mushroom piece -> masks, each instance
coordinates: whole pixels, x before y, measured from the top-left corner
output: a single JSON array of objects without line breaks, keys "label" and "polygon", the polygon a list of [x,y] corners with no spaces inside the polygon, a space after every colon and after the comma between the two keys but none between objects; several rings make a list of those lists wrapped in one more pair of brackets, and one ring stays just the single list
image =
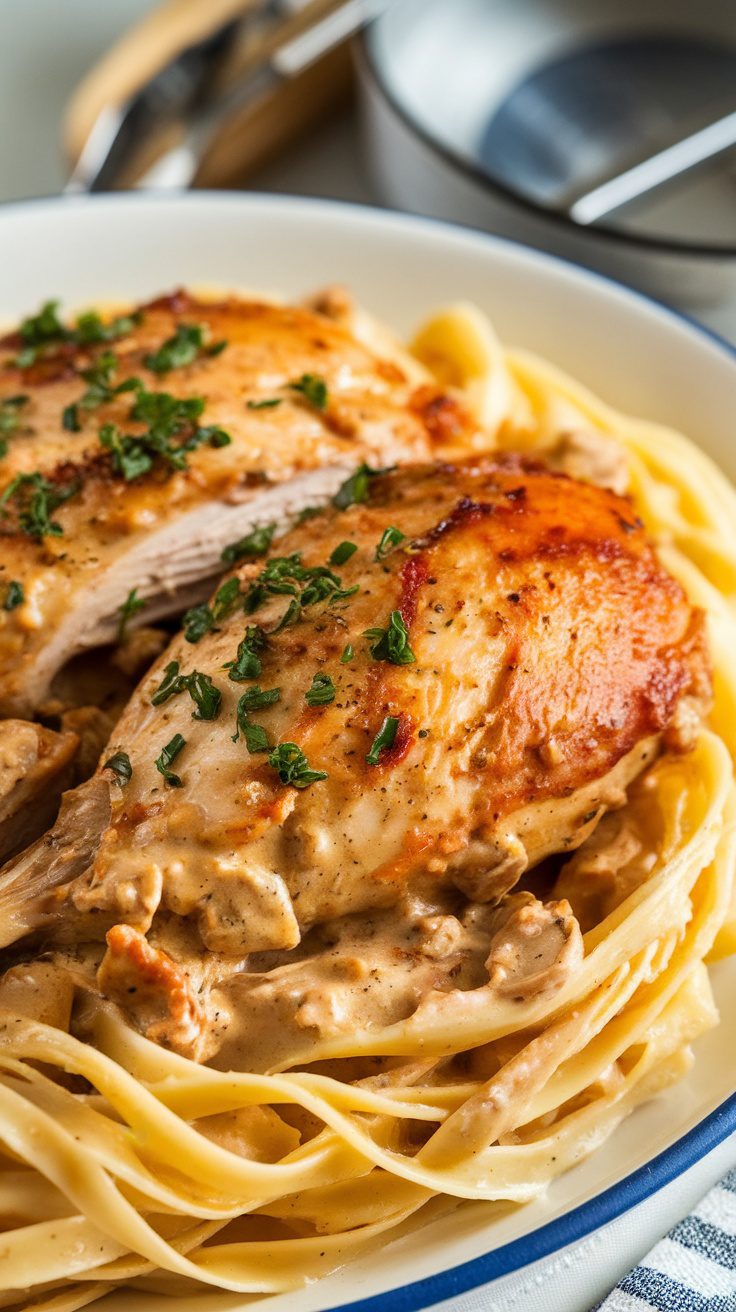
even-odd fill
[{"label": "mushroom piece", "polygon": [[543,992],[558,990],[583,959],[583,945],[581,931],[567,899],[542,903],[530,893],[521,892],[506,899],[497,912],[499,927],[493,935],[486,963],[490,984],[500,996],[523,1000]]}]

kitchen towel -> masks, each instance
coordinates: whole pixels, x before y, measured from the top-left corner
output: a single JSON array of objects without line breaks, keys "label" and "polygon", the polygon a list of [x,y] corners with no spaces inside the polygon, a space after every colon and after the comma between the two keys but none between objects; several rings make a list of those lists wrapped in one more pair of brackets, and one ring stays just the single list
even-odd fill
[{"label": "kitchen towel", "polygon": [[710,1190],[692,1212],[681,1221],[622,1279],[614,1290],[597,1305],[595,1312],[736,1312],[736,1168],[727,1173],[721,1182]]}]

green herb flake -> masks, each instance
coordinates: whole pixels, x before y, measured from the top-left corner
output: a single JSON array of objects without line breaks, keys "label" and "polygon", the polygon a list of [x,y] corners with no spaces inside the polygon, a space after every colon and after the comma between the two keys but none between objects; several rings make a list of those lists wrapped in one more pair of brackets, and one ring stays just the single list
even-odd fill
[{"label": "green herb flake", "polygon": [[182,622],[185,640],[193,644],[199,642],[203,636],[214,627],[214,619],[210,607],[205,602],[188,609],[184,614]]},{"label": "green herb flake", "polygon": [[398,717],[386,716],[377,734],[365,759],[372,766],[378,766],[381,752],[392,747],[394,743],[399,722]]},{"label": "green herb flake", "polygon": [[105,761],[102,769],[109,769],[113,771],[117,777],[118,784],[122,787],[130,781],[133,772],[131,762],[128,754],[121,752],[117,752]]},{"label": "green herb flake", "polygon": [[387,628],[376,627],[365,630],[363,636],[369,641],[371,654],[374,659],[388,662],[395,665],[404,665],[414,663],[416,658],[409,643],[409,634],[400,611],[395,610],[391,612]]},{"label": "green herb flake", "polygon": [[405,540],[405,536],[399,529],[394,526],[389,526],[384,531],[375,551],[374,559],[381,562]]},{"label": "green herb flake", "polygon": [[120,617],[118,625],[117,636],[117,640],[120,644],[125,640],[127,628],[131,619],[144,608],[147,604],[145,600],[137,596],[137,588],[133,588],[129,593],[127,597],[120,607],[118,613]]},{"label": "green herb flake", "polygon": [[144,363],[153,372],[157,374],[167,373],[173,369],[191,364],[204,349],[204,333],[202,327],[197,325],[178,324],[173,336],[167,339],[156,352],[145,356]]},{"label": "green herb flake", "polygon": [[224,582],[217,590],[211,607],[213,621],[217,623],[230,616],[239,605],[241,596],[238,577],[232,577]]},{"label": "green herb flake", "polygon": [[39,541],[45,536],[60,536],[64,533],[61,525],[50,518],[54,511],[78,493],[81,484],[77,481],[62,487],[50,482],[39,472],[18,474],[0,496],[0,512],[5,518],[9,514],[5,507],[11,502],[16,506],[18,526],[22,532]]},{"label": "green herb flake", "polygon": [[246,408],[253,411],[272,409],[282,404],[282,398],[270,398],[259,400],[248,400],[246,403]]},{"label": "green herb flake", "polygon": [[329,558],[329,564],[339,566],[345,563],[358,549],[357,544],[349,541],[343,541],[334,549]]},{"label": "green herb flake", "polygon": [[260,626],[249,626],[238,647],[236,658],[233,662],[229,662],[225,667],[229,672],[229,678],[236,682],[256,680],[262,672],[262,663],[259,655],[266,643],[266,634]]},{"label": "green herb flake", "polygon": [[206,674],[195,670],[185,677],[185,685],[197,709],[192,713],[192,718],[196,720],[211,721],[218,717],[221,707],[222,695],[220,691],[214,684],[210,676]]},{"label": "green herb flake", "polygon": [[206,443],[215,448],[230,444],[231,436],[217,426],[199,426],[198,421],[206,404],[201,397],[179,398],[165,392],[150,392],[143,388],[138,379],[128,379],[113,391],[134,390],[136,395],[128,417],[147,426],[146,433],[126,434],[116,425],[109,423],[103,425],[98,434],[102,445],[112,453],[113,470],[129,481],[149,471],[157,457],[174,470],[186,470],[188,453]]},{"label": "green herb flake", "polygon": [[298,526],[323,513],[323,507],[313,505],[304,507],[299,513],[296,518],[295,522]]},{"label": "green herb flake", "polygon": [[333,504],[336,508],[344,510],[354,504],[362,503],[367,500],[370,480],[378,475],[390,472],[395,467],[377,468],[372,468],[366,464],[361,464],[343,483],[333,497]]},{"label": "green herb flake", "polygon": [[20,325],[18,332],[24,343],[24,347],[16,359],[15,364],[21,368],[27,368],[35,362],[40,348],[50,343],[68,340],[71,335],[69,331],[60,320],[57,313],[60,302],[56,300],[49,300],[42,307],[39,313],[24,320]]},{"label": "green herb flake", "polygon": [[75,432],[80,432],[82,426],[79,419],[78,404],[74,403],[65,407],[62,412],[62,426],[66,431]]},{"label": "green herb flake", "polygon": [[7,451],[7,443],[6,438],[22,430],[23,422],[20,412],[27,404],[30,398],[26,395],[14,395],[0,400],[0,455],[5,455]]},{"label": "green herb flake", "polygon": [[117,340],[130,334],[143,320],[143,314],[139,312],[117,316],[108,322],[104,322],[98,313],[93,310],[81,315],[77,318],[74,331],[72,335],[79,345],[90,345]]},{"label": "green herb flake", "polygon": [[179,673],[180,669],[179,662],[175,660],[166,665],[162,681],[151,698],[151,705],[158,706],[162,704],[172,696],[182,692],[185,686],[184,678]]},{"label": "green herb flake", "polygon": [[163,749],[155,762],[156,767],[163,777],[165,781],[169,786],[178,788],[183,786],[180,776],[172,772],[169,767],[186,745],[186,741],[182,735],[177,733]]},{"label": "green herb flake", "polygon": [[221,554],[222,562],[232,564],[243,559],[255,558],[266,554],[270,547],[277,523],[270,523],[256,528],[247,535],[226,547]]},{"label": "green herb flake", "polygon": [[264,690],[257,686],[242,694],[238,701],[236,713],[236,731],[231,740],[237,742],[242,733],[248,751],[252,754],[268,750],[270,745],[265,728],[249,720],[250,712],[273,704],[280,699],[280,688]]},{"label": "green herb flake", "polygon": [[323,673],[318,673],[313,676],[311,687],[305,692],[305,701],[311,708],[330,704],[335,700],[336,692],[335,686],[330,676]]},{"label": "green herb flake", "polygon": [[242,694],[237,705],[247,712],[264,708],[279,702],[282,690],[278,687],[264,690],[257,685]]},{"label": "green herb flake", "polygon": [[298,379],[287,384],[290,389],[299,393],[317,410],[323,411],[327,408],[328,400],[328,390],[326,382],[319,376],[309,373],[305,373]]},{"label": "green herb flake", "polygon": [[284,742],[275,747],[268,756],[268,764],[277,771],[282,784],[292,786],[300,790],[329,777],[326,772],[312,769],[303,751],[297,744],[290,742]]},{"label": "green herb flake", "polygon": [[295,624],[299,621],[301,614],[301,608],[300,603],[296,598],[292,598],[282,615],[277,626],[271,631],[275,634]]},{"label": "green herb flake", "polygon": [[285,557],[275,557],[268,561],[259,575],[250,585],[245,595],[245,612],[251,614],[271,595],[290,595],[295,599],[296,605],[290,605],[282,618],[279,629],[297,621],[301,609],[323,601],[332,602],[352,595],[360,589],[358,584],[349,589],[342,589],[342,579],[326,566],[304,566],[301,562],[301,553],[297,552]]},{"label": "green herb flake", "polygon": [[83,347],[116,340],[130,333],[142,320],[143,316],[139,313],[119,316],[105,323],[96,311],[89,311],[79,316],[73,329],[68,327],[59,319],[58,312],[59,300],[53,300],[45,303],[38,315],[29,317],[21,323],[18,331],[24,343],[24,347],[14,362],[23,369],[35,363],[40,351],[47,345],[68,342]]},{"label": "green herb flake", "polygon": [[340,659],[340,664],[347,664],[354,658],[354,649],[352,644],[348,643],[343,650]]},{"label": "green herb flake", "polygon": [[151,705],[156,706],[161,705],[171,697],[188,691],[197,708],[191,717],[198,720],[213,720],[217,718],[221,705],[222,695],[208,675],[196,670],[187,675],[181,675],[178,661],[174,660],[165,667],[163,680],[151,698]]},{"label": "green herb flake", "polygon": [[249,753],[253,754],[269,750],[271,745],[266,731],[263,726],[252,722],[246,719],[242,725],[242,730],[247,749]]},{"label": "green herb flake", "polygon": [[3,609],[8,612],[12,611],[21,605],[24,601],[25,597],[23,585],[19,582],[14,580],[8,583],[5,598],[3,604]]}]

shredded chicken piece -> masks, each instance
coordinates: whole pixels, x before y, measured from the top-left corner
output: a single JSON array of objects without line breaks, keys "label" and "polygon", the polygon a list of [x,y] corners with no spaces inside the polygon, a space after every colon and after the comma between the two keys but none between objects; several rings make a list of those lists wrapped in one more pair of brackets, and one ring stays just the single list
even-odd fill
[{"label": "shredded chicken piece", "polygon": [[72,782],[74,759],[79,747],[79,737],[73,732],[57,733],[38,724],[12,719],[0,721],[0,863],[21,850],[47,828],[55,818],[63,790]]}]

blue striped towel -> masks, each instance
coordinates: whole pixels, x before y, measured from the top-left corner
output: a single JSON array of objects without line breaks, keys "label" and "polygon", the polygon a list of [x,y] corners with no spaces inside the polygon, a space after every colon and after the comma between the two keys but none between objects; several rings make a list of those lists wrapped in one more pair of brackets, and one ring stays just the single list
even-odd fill
[{"label": "blue striped towel", "polygon": [[592,1312],[736,1312],[736,1168],[707,1194],[690,1215],[676,1225]]}]

